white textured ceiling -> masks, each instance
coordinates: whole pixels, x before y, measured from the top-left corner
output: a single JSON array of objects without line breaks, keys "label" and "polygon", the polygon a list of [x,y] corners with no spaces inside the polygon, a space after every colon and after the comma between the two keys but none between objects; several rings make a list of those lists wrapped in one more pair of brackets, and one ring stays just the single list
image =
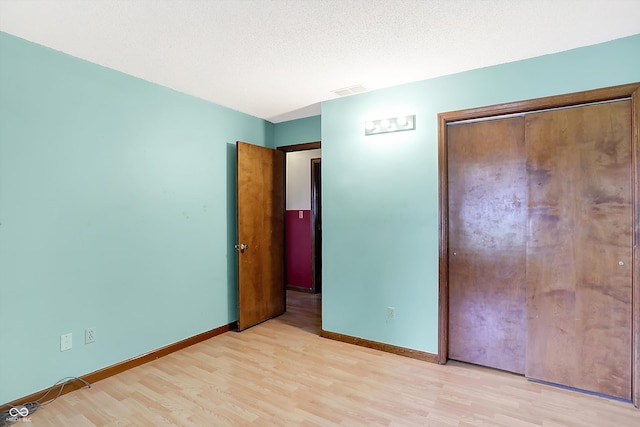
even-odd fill
[{"label": "white textured ceiling", "polygon": [[127,0],[0,0],[0,30],[107,67],[277,123],[320,113],[320,102],[337,97],[331,91],[360,83],[370,90],[575,48],[640,33],[640,0]]}]

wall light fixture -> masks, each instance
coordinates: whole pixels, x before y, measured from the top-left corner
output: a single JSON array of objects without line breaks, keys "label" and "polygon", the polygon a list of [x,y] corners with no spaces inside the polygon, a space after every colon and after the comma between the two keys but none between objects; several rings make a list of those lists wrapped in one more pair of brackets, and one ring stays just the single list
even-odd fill
[{"label": "wall light fixture", "polygon": [[411,130],[415,130],[415,115],[403,115],[395,117],[382,119],[372,120],[365,122],[365,136],[386,133]]}]

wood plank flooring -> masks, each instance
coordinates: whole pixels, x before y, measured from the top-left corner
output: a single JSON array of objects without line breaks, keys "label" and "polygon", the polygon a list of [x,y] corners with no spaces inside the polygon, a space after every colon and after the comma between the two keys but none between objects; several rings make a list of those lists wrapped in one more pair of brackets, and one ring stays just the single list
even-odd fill
[{"label": "wood plank flooring", "polygon": [[68,394],[29,416],[30,426],[385,426],[499,426],[512,427],[609,426],[640,427],[640,411],[628,403],[584,394],[531,382],[520,376],[490,369],[453,362],[443,366],[326,339],[320,337],[320,300],[318,296],[290,291],[288,295],[288,313],[242,332],[229,332],[94,384],[91,389],[82,389]]}]

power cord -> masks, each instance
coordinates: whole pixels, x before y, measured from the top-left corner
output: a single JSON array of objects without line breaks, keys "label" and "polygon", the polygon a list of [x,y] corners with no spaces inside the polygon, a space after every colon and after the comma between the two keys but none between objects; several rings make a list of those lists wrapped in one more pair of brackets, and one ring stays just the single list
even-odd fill
[{"label": "power cord", "polygon": [[[56,400],[61,395],[65,385],[67,385],[70,381],[75,380],[81,381],[89,388],[91,388],[91,384],[79,377],[65,377],[55,383],[37,400],[20,405],[15,406],[11,405],[11,409],[0,412],[0,427],[7,426],[21,419],[26,417],[40,408],[49,404]],[[44,402],[42,400],[50,394],[53,389],[62,383],[62,385],[56,396],[49,400]]]}]

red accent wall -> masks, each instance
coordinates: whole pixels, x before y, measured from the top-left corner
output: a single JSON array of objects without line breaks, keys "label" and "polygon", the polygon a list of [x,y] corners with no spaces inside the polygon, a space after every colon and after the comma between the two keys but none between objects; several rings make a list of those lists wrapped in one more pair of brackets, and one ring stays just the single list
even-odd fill
[{"label": "red accent wall", "polygon": [[[286,234],[287,256],[287,285],[312,289],[312,255],[311,232],[311,210],[288,210],[286,213]],[[302,212],[302,218],[300,218],[300,212]]]}]

